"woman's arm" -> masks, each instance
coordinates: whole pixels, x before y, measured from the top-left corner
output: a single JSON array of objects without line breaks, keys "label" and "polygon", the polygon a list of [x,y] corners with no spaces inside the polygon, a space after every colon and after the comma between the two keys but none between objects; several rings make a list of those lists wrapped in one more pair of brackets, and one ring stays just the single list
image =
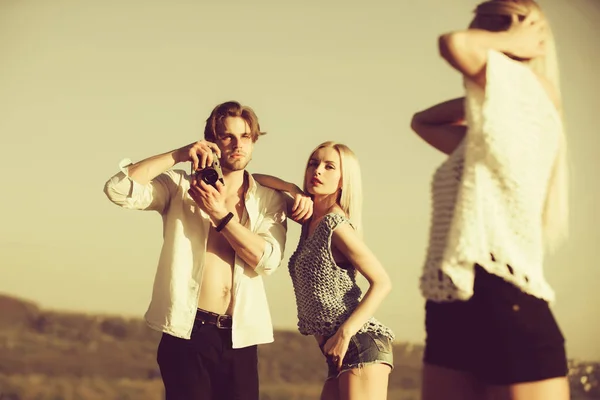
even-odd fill
[{"label": "woman's arm", "polygon": [[302,191],[298,186],[292,183],[283,180],[277,177],[271,176],[272,175],[258,174],[254,173],[252,175],[254,179],[262,185],[273,189],[286,192],[291,194]]},{"label": "woman's arm", "polygon": [[522,21],[518,20],[517,16],[513,16],[513,23],[508,31],[495,32],[479,29],[470,29],[443,34],[438,38],[440,55],[454,68],[470,79],[485,87],[485,74],[488,51],[493,49],[519,59],[531,59],[544,54],[544,22],[537,16],[531,14]]},{"label": "woman's arm", "polygon": [[342,224],[333,232],[332,239],[332,243],[333,247],[343,254],[350,263],[355,267],[358,272],[362,274],[369,283],[369,288],[361,301],[355,310],[348,319],[339,328],[349,336],[353,335],[372,317],[383,300],[390,293],[392,285],[391,281],[387,273],[377,258],[355,231],[349,224]]},{"label": "woman's arm", "polygon": [[415,114],[412,119],[411,124],[411,128],[424,140],[430,145],[446,154],[450,154],[456,149],[463,139],[466,133],[466,127],[464,124],[464,97],[461,97],[441,103]]},{"label": "woman's arm", "polygon": [[301,223],[305,222],[312,216],[313,208],[313,203],[311,198],[303,192],[301,188],[294,184],[270,175],[258,174],[252,174],[253,178],[262,185],[270,188],[284,192],[288,195],[285,196],[288,214],[290,218],[296,222]]},{"label": "woman's arm", "polygon": [[347,350],[350,339],[374,314],[384,299],[390,293],[392,285],[389,276],[377,258],[349,224],[342,224],[334,230],[332,237],[332,244],[334,248],[345,256],[360,273],[364,276],[369,283],[369,287],[361,301],[347,320],[340,326],[335,334],[324,344],[324,353],[337,357],[339,367]]}]

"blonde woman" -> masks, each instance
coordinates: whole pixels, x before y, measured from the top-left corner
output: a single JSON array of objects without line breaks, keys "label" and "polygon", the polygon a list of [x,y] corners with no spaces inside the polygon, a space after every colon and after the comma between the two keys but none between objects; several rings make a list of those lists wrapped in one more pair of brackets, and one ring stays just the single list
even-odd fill
[{"label": "blonde woman", "polygon": [[478,399],[567,400],[569,396],[564,338],[549,307],[555,294],[545,279],[542,266],[545,250],[556,247],[567,234],[566,144],[562,124],[557,62],[550,27],[539,6],[531,0],[507,1],[494,0],[481,3],[468,30],[452,32],[441,36],[439,41],[440,55],[464,77],[466,96],[439,104],[414,115],[411,126],[426,142],[449,156],[434,174],[432,185],[433,213],[429,247],[420,287],[426,300],[426,340],[422,400]]},{"label": "blonde woman", "polygon": [[[300,333],[315,336],[328,365],[328,375],[321,394],[321,400],[338,400],[363,399],[378,400],[387,398],[388,377],[393,365],[392,343],[394,338],[392,331],[375,319],[373,315],[391,288],[390,279],[380,263],[361,238],[361,180],[359,164],[353,152],[345,145],[326,141],[313,151],[306,166],[303,191],[298,187],[274,177],[262,175],[253,175],[260,184],[290,193],[290,215],[297,221],[304,222],[299,243],[289,262],[289,271],[295,291]],[[362,274],[371,285],[364,296],[356,283],[357,272]]]}]

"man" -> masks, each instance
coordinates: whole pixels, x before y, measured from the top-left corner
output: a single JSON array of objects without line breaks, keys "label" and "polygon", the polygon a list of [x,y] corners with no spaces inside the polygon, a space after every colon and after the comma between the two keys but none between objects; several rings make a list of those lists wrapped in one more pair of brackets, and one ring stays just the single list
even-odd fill
[{"label": "man", "polygon": [[[164,333],[158,348],[157,359],[165,387],[166,399],[258,399],[257,344],[273,342],[273,330],[269,310],[261,276],[271,274],[282,262],[287,225],[284,199],[280,193],[260,185],[244,170],[251,158],[254,144],[262,133],[256,116],[252,109],[232,101],[217,105],[207,120],[203,140],[166,153],[151,157],[134,164],[127,160],[120,162],[121,170],[106,183],[104,191],[112,202],[126,208],[157,211],[162,215],[164,240],[156,274],[152,299],[145,317],[149,326]],[[192,162],[194,170],[211,165],[215,156],[221,161],[223,180],[213,186],[186,172],[170,169],[179,162]]]}]

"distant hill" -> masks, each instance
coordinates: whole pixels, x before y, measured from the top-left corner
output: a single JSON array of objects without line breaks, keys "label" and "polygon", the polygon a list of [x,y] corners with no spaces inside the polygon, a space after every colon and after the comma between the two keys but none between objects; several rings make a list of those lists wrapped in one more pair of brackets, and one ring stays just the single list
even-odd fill
[{"label": "distant hill", "polygon": [[[104,316],[43,310],[36,304],[0,294],[0,400],[113,400],[157,400],[162,399],[163,389],[156,361],[156,349],[160,334],[148,328],[141,319],[131,319],[115,316]],[[270,400],[288,399],[293,400],[318,398],[326,369],[323,359],[313,339],[290,331],[276,331],[274,343],[259,347],[261,387],[261,399]],[[394,345],[395,368],[390,376],[389,399],[418,400],[423,346],[399,342]],[[577,399],[600,399],[600,368],[599,364],[571,362],[572,390]]]}]

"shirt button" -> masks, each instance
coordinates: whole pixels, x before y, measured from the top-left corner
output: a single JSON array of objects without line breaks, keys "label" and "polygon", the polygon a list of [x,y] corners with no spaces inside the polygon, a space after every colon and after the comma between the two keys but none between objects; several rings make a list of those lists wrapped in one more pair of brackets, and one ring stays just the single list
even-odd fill
[{"label": "shirt button", "polygon": [[518,312],[520,310],[520,306],[518,304],[514,304],[512,307],[513,311]]}]

